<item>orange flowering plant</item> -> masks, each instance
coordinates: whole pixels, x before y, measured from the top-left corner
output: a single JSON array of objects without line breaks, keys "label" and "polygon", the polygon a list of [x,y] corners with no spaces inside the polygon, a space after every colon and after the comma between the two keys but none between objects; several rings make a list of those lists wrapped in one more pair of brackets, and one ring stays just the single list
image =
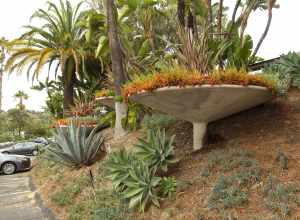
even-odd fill
[{"label": "orange flowering plant", "polygon": [[106,97],[115,96],[115,92],[113,90],[109,89],[104,89],[100,91],[98,91],[96,92],[95,97],[97,98]]},{"label": "orange flowering plant", "polygon": [[174,86],[183,87],[187,86],[214,85],[229,84],[246,86],[251,85],[266,87],[275,93],[277,88],[277,81],[268,77],[263,74],[250,74],[244,70],[229,69],[222,71],[216,71],[211,74],[202,74],[196,70],[191,71],[183,68],[175,68],[170,70],[161,72],[157,72],[146,75],[139,76],[135,77],[132,81],[125,85],[123,89],[123,98],[127,101],[130,96],[136,94],[140,92],[150,92],[156,89],[166,87]]}]

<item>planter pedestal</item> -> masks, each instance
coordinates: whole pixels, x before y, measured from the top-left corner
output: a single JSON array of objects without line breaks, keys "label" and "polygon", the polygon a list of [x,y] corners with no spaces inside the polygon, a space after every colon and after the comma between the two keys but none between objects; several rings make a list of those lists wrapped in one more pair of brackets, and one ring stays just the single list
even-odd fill
[{"label": "planter pedestal", "polygon": [[203,123],[195,122],[193,124],[193,149],[194,151],[198,151],[198,150],[202,149],[204,142],[206,132],[207,128],[207,123]]},{"label": "planter pedestal", "polygon": [[193,128],[194,150],[198,150],[202,148],[207,125],[208,123],[228,116],[256,106],[269,101],[272,97],[272,93],[267,88],[258,86],[251,86],[229,85],[216,85],[188,86],[183,88],[175,87],[166,87],[155,90],[152,92],[142,92],[131,96],[130,100],[137,102],[175,117],[193,123]]}]

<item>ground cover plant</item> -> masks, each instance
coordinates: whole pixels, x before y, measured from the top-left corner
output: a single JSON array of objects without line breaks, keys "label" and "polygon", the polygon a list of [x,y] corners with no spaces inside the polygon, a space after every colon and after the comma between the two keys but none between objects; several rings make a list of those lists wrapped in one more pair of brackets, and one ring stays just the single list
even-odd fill
[{"label": "ground cover plant", "polygon": [[[231,149],[226,151],[222,150],[210,154],[208,159],[207,166],[203,168],[201,175],[205,178],[216,173],[219,176],[214,184],[212,191],[208,199],[207,204],[210,209],[217,209],[220,211],[230,208],[238,207],[248,202],[248,192],[253,185],[261,181],[261,169],[257,161],[253,157],[253,153],[249,152],[251,151],[243,150]],[[231,173],[226,175],[225,174],[231,171]]]},{"label": "ground cover plant", "polygon": [[264,76],[263,74],[249,74],[243,70],[239,70],[231,69],[223,71],[218,71],[211,74],[202,74],[196,70],[192,71],[182,68],[175,68],[170,70],[169,70],[136,77],[130,82],[124,86],[123,93],[124,98],[128,101],[128,98],[132,95],[142,92],[148,91],[149,92],[159,88],[173,86],[181,87],[190,86],[200,86],[205,84],[212,85],[229,84],[246,86],[250,85],[261,86],[265,87],[269,89],[275,93],[276,89],[277,83],[276,81]]},{"label": "ground cover plant", "polygon": [[290,183],[288,184],[284,184],[279,181],[279,180],[272,176],[269,176],[265,185],[264,184],[263,193],[265,197],[264,201],[267,208],[277,215],[280,218],[284,219],[288,218],[293,210],[296,210],[300,208],[300,197],[296,194],[300,191],[299,188],[300,187]]}]

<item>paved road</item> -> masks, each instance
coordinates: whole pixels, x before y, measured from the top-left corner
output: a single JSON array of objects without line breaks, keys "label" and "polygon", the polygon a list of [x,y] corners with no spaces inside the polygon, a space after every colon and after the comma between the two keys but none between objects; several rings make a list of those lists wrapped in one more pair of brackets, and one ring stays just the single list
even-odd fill
[{"label": "paved road", "polygon": [[35,192],[34,188],[31,183],[30,178],[25,173],[15,174],[16,175],[6,176],[0,175],[0,220],[52,220],[54,219],[48,209],[44,208],[40,199],[39,195]]}]

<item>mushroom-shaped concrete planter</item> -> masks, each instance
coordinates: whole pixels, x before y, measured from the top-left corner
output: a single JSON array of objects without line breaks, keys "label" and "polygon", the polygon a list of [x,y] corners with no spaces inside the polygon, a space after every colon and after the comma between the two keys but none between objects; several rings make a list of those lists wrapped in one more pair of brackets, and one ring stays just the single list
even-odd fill
[{"label": "mushroom-shaped concrete planter", "polygon": [[272,98],[272,92],[265,87],[255,86],[250,86],[230,85],[225,84],[221,85],[214,85],[188,86],[183,88],[175,87],[166,87],[157,89],[151,92],[143,92],[130,96],[130,100],[137,102],[161,111],[183,120],[185,120],[193,123],[193,146],[195,151],[200,150],[203,146],[203,141],[208,123],[256,106],[265,102]]},{"label": "mushroom-shaped concrete planter", "polygon": [[115,101],[113,96],[109,96],[105,97],[99,97],[95,99],[98,101],[103,105],[108,107],[113,108],[115,107]]}]

